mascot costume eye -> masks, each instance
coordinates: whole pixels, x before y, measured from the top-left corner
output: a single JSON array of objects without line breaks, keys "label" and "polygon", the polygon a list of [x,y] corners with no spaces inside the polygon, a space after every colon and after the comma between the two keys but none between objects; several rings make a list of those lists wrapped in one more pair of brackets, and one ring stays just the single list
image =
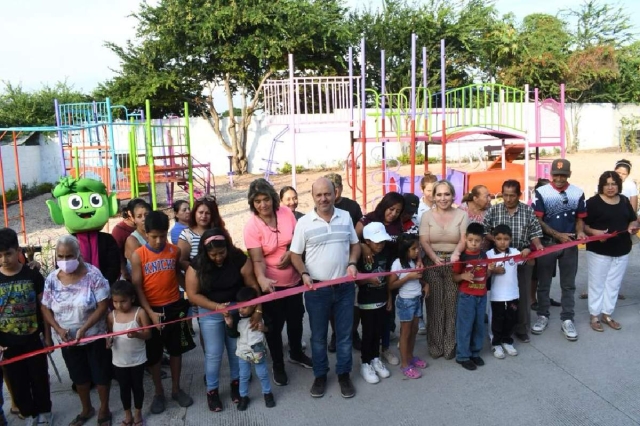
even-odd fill
[{"label": "mascot costume eye", "polygon": [[120,259],[112,253],[118,253],[119,249],[115,240],[110,233],[100,232],[107,223],[109,218],[117,214],[118,202],[115,193],[108,195],[104,184],[99,181],[85,178],[77,179],[70,177],[63,177],[53,190],[53,195],[55,199],[46,201],[53,222],[58,225],[64,225],[68,232],[77,237],[80,244],[81,254],[85,262],[90,263],[101,271],[104,277],[112,284],[120,277]]}]

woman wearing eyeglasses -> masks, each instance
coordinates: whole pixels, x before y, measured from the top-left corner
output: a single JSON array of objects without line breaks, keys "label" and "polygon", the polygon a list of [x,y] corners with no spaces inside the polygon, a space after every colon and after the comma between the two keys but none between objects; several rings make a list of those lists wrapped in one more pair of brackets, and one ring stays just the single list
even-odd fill
[{"label": "woman wearing eyeglasses", "polygon": [[622,194],[623,181],[616,171],[607,171],[600,176],[597,194],[586,201],[588,215],[585,219],[585,234],[594,236],[617,232],[620,233],[606,240],[587,243],[588,281],[588,304],[590,315],[590,326],[594,331],[603,332],[602,322],[615,330],[619,330],[622,326],[611,317],[617,301],[619,289],[627,267],[629,254],[631,250],[631,235],[635,234],[638,225],[636,213],[628,198]]},{"label": "woman wearing eyeglasses", "polygon": [[[244,238],[257,280],[264,294],[301,285],[301,277],[291,264],[289,250],[297,220],[289,207],[280,206],[280,200],[274,188],[267,180],[259,178],[250,183],[248,194],[248,202],[252,214],[244,228]],[[265,324],[268,330],[266,336],[273,364],[273,380],[276,385],[283,386],[289,382],[284,366],[282,331],[286,322],[290,350],[289,361],[307,368],[312,368],[312,360],[302,351],[302,340],[304,307],[301,293],[264,304]]]}]

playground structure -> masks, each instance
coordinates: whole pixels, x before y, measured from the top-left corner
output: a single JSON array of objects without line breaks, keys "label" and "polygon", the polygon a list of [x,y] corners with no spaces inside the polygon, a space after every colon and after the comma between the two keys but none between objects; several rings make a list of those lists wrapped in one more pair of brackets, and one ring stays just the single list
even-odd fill
[{"label": "playground structure", "polygon": [[[22,236],[24,245],[27,243],[27,239],[23,200],[22,183],[20,174],[18,148],[18,139],[23,131],[17,130],[8,130],[0,129],[0,142],[10,133],[11,137],[14,157],[15,172],[16,174],[15,178],[18,200],[9,202],[7,200],[7,195],[5,179],[5,172],[1,148],[0,151],[0,189],[2,192],[2,207],[3,211],[4,227],[9,228],[13,221],[19,221],[19,228],[15,229],[17,234]],[[9,216],[9,211],[8,207],[13,204],[18,204],[18,216]]]},{"label": "playground structure", "polygon": [[[288,131],[293,141],[292,164],[292,185],[296,183],[295,140],[298,133],[320,131],[349,131],[351,135],[351,148],[347,157],[345,169],[353,200],[360,194],[361,205],[367,210],[367,178],[381,185],[383,195],[386,191],[410,192],[422,196],[419,183],[422,173],[416,175],[416,160],[420,144],[424,154],[424,170],[428,171],[430,147],[439,146],[441,165],[436,177],[450,179],[456,189],[456,202],[475,185],[484,184],[492,194],[500,193],[502,184],[507,178],[520,181],[525,201],[529,198],[529,157],[535,153],[534,177],[548,175],[550,163],[540,159],[540,148],[559,149],[561,158],[565,157],[564,85],[560,85],[560,100],[540,100],[537,89],[533,89],[533,103],[529,87],[519,89],[497,84],[477,84],[447,90],[445,75],[445,41],[440,42],[440,92],[432,92],[428,85],[427,50],[422,48],[422,85],[416,85],[416,36],[411,37],[411,86],[394,93],[386,93],[385,52],[381,51],[381,93],[366,87],[364,78],[366,63],[364,38],[360,47],[361,76],[355,76],[353,70],[353,49],[349,48],[349,77],[294,77],[293,56],[289,56],[289,80],[268,80],[264,86],[265,110],[269,116],[268,124],[285,126],[272,143],[270,154],[264,170],[266,179],[272,173],[273,155],[277,143]],[[479,137],[490,143],[482,148],[487,158],[495,154],[485,170],[467,170],[447,166],[447,147],[454,143],[466,143],[469,139]],[[409,145],[411,176],[400,176],[398,164],[390,169],[387,149],[390,142]],[[381,152],[381,170],[368,175],[366,143],[375,143]],[[543,119],[548,120],[548,109],[557,121],[547,135],[549,126],[542,126]],[[376,128],[373,132],[367,127],[372,119]],[[522,155],[525,160],[523,165],[515,162]]]},{"label": "playground structure", "polygon": [[[145,111],[130,112],[123,106],[113,106],[107,98],[105,102],[62,104],[55,102],[56,126],[0,128],[0,139],[11,132],[13,141],[18,197],[15,203],[19,205],[19,216],[8,217],[4,173],[0,152],[0,186],[3,196],[4,227],[10,227],[10,220],[20,220],[20,233],[26,245],[27,241],[17,144],[17,139],[21,133],[38,131],[56,134],[60,143],[61,155],[60,174],[97,179],[105,183],[110,192],[116,192],[118,199],[136,198],[148,193],[152,207],[156,210],[158,203],[157,184],[165,184],[167,200],[171,205],[177,187],[187,192],[191,205],[194,199],[215,191],[215,182],[208,163],[200,163],[192,156],[189,134],[188,106],[185,102],[185,119],[174,117],[157,120],[151,120],[151,106],[147,100]],[[121,110],[125,118],[118,120],[113,118],[115,110]]]},{"label": "playground structure", "polygon": [[[56,105],[56,116],[62,151],[62,167],[64,174],[89,177],[103,181],[121,199],[140,197],[144,189],[148,190],[153,208],[157,207],[157,184],[165,184],[168,204],[172,203],[176,185],[189,194],[190,201],[211,191],[213,178],[208,164],[198,162],[191,154],[189,134],[188,104],[185,103],[185,119],[174,117],[157,120],[150,119],[150,101],[146,102],[146,110],[129,113],[124,106],[111,106],[108,98],[105,102]],[[124,114],[124,120],[113,121],[113,112],[120,108]]]}]

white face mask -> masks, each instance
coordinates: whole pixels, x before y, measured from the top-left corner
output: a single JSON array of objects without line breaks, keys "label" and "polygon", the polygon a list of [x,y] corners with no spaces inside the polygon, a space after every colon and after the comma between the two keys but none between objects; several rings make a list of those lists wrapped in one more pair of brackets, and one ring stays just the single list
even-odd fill
[{"label": "white face mask", "polygon": [[77,259],[73,259],[69,260],[58,260],[57,263],[59,269],[66,273],[70,274],[76,271],[79,265],[79,260]]}]

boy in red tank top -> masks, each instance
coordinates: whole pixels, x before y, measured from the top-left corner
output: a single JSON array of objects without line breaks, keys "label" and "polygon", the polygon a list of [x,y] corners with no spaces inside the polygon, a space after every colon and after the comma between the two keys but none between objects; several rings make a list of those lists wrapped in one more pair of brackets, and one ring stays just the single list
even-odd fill
[{"label": "boy in red tank top", "polygon": [[[164,212],[153,211],[145,218],[145,230],[147,234],[147,244],[137,249],[131,257],[132,273],[132,281],[135,287],[140,305],[147,313],[154,325],[186,317],[189,303],[180,297],[178,281],[180,249],[167,241],[169,218]],[[160,374],[160,364],[163,348],[169,353],[172,382],[172,399],[176,400],[182,408],[192,405],[193,399],[180,388],[180,381],[182,361],[182,354],[194,348],[194,343],[186,323],[182,321],[152,329],[152,338],[146,341],[147,358],[154,382],[155,394],[150,410],[154,415],[163,412],[166,404]]]}]

